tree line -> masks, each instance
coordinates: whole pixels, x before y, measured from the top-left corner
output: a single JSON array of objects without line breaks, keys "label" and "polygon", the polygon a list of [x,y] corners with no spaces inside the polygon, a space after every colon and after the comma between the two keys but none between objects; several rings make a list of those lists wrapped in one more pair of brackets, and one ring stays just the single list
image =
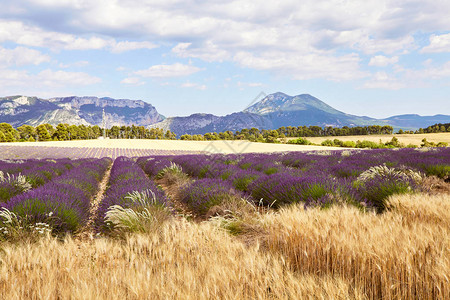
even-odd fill
[{"label": "tree line", "polygon": [[[173,131],[156,128],[147,128],[143,126],[114,126],[104,130],[97,125],[92,126],[86,125],[71,125],[63,123],[59,124],[55,127],[50,124],[42,124],[35,127],[28,125],[23,125],[15,129],[14,127],[7,123],[0,123],[0,142],[33,141],[54,141],[77,140],[97,139],[102,136],[114,139],[177,139],[177,135]],[[388,125],[371,125],[369,126],[344,127],[294,126],[281,127],[275,130],[270,130],[254,128],[246,129],[235,131],[213,132],[202,134],[185,134],[180,136],[179,139],[184,140],[247,140],[255,142],[267,142],[271,143],[279,141],[280,138],[297,137],[309,137],[366,135],[393,134],[393,127]],[[399,134],[431,133],[442,132],[450,132],[450,123],[443,124],[439,123],[425,128],[421,128],[415,131],[408,131],[398,130]]]},{"label": "tree line", "polygon": [[280,138],[295,137],[311,137],[334,136],[368,135],[379,134],[393,134],[393,127],[386,125],[384,126],[374,125],[362,127],[361,126],[353,127],[334,127],[306,126],[293,126],[281,127],[275,130],[269,130],[253,128],[249,129],[244,129],[235,132],[227,131],[218,133],[214,132],[212,133],[189,135],[190,134],[181,135],[179,139],[186,140],[247,140],[255,142],[277,142]]},{"label": "tree line", "polygon": [[35,141],[55,141],[78,140],[98,139],[103,136],[105,137],[117,139],[176,139],[176,134],[169,130],[165,131],[163,129],[155,128],[148,129],[143,126],[114,126],[104,130],[97,125],[92,126],[80,125],[59,124],[55,127],[50,124],[42,124],[35,127],[28,125],[22,125],[16,129],[8,123],[0,123],[0,142]]},{"label": "tree line", "polygon": [[[450,123],[438,123],[433,125],[426,127],[428,128],[421,128],[415,132],[413,133],[435,133],[450,132]],[[405,133],[401,130],[399,130],[399,133]],[[409,132],[404,132],[407,133]]]}]

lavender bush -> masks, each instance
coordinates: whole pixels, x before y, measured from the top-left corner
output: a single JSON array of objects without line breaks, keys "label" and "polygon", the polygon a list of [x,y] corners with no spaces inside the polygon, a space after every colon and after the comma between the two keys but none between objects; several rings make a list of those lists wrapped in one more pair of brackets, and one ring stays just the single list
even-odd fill
[{"label": "lavender bush", "polygon": [[114,229],[114,223],[105,223],[105,218],[110,208],[118,205],[125,209],[143,209],[142,205],[131,200],[129,196],[134,192],[143,192],[149,190],[154,195],[152,202],[169,208],[168,200],[162,191],[155,186],[155,185],[138,165],[131,159],[124,157],[119,157],[115,160],[111,171],[110,180],[106,191],[104,197],[99,206],[95,220],[95,227],[97,232],[108,233]]},{"label": "lavender bush", "polygon": [[[404,180],[405,173],[434,175],[448,181],[450,169],[450,149],[446,148],[422,150],[410,149],[392,150],[388,149],[368,150],[355,150],[297,152],[270,154],[201,155],[186,155],[172,157],[168,159],[181,165],[184,171],[194,178],[205,178],[222,179],[239,190],[252,195],[255,201],[262,199],[267,206],[274,202],[276,206],[302,201],[308,206],[317,206],[326,207],[332,203],[341,202],[351,203],[357,206],[373,206],[378,209],[382,208],[384,199],[394,193],[401,193],[420,189],[420,182],[412,178]],[[372,168],[381,165],[402,173],[389,179],[385,178],[373,178],[363,183],[357,178]]]},{"label": "lavender bush", "polygon": [[219,179],[204,178],[196,181],[182,191],[182,194],[186,196],[181,200],[188,205],[193,211],[202,216],[206,214],[210,208],[216,205],[219,205],[225,201],[230,200],[236,197],[242,197],[239,193],[235,191],[230,183]]},{"label": "lavender bush", "polygon": [[14,213],[23,221],[30,224],[41,223],[49,224],[52,228],[54,233],[74,232],[76,230],[87,221],[91,200],[97,191],[99,181],[103,176],[111,162],[109,158],[99,160],[95,159],[87,159],[77,167],[44,185],[12,198],[2,206]]}]

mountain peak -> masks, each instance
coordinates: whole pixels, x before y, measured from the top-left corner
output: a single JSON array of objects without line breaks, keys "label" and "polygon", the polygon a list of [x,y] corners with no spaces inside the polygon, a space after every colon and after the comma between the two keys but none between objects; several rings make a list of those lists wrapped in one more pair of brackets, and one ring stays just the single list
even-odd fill
[{"label": "mountain peak", "polygon": [[322,101],[313,96],[309,94],[302,94],[294,96],[290,96],[286,94],[281,92],[277,92],[266,96],[265,98],[244,110],[244,112],[249,112],[262,115],[265,115],[278,112],[296,111],[312,109],[317,109],[328,112],[334,114],[341,114],[343,113],[333,108]]}]

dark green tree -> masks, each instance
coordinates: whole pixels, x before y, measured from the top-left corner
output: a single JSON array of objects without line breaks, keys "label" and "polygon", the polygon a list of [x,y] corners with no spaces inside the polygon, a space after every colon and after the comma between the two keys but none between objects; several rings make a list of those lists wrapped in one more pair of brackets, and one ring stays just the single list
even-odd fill
[{"label": "dark green tree", "polygon": [[46,126],[44,125],[46,124],[42,124],[36,127],[36,133],[39,140],[40,141],[47,141],[51,140],[51,136],[48,131]]}]

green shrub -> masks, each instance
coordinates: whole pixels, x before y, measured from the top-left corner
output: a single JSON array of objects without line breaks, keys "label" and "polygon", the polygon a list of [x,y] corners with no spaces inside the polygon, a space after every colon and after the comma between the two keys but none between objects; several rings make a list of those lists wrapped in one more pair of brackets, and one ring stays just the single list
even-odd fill
[{"label": "green shrub", "polygon": [[366,148],[377,149],[386,148],[386,146],[385,145],[381,143],[377,143],[372,141],[362,140],[364,141],[357,141],[356,144],[356,148]]},{"label": "green shrub", "polygon": [[437,145],[433,142],[428,142],[425,137],[422,141],[421,147],[434,147]]},{"label": "green shrub", "polygon": [[356,147],[356,143],[353,141],[346,141],[342,143],[341,147],[351,148],[355,148]]},{"label": "green shrub", "polygon": [[432,166],[427,166],[425,169],[426,173],[428,176],[432,176],[433,175],[438,177],[447,181],[449,179],[450,175],[450,165],[430,165]]},{"label": "green shrub", "polygon": [[265,174],[268,175],[274,174],[278,172],[278,169],[274,167],[270,167],[272,168],[269,168],[265,170],[264,171]]},{"label": "green shrub", "polygon": [[400,148],[400,147],[404,147],[405,146],[401,143],[399,141],[396,137],[393,137],[391,140],[391,141],[385,143],[385,145],[389,147],[390,146]]},{"label": "green shrub", "polygon": [[332,140],[328,139],[324,141],[320,144],[323,146],[335,146],[335,145]]},{"label": "green shrub", "polygon": [[343,141],[342,141],[338,139],[334,139],[333,142],[334,145],[337,146],[341,147],[343,145]]},{"label": "green shrub", "polygon": [[302,137],[299,138],[294,140],[289,140],[288,143],[289,144],[306,145],[311,145],[311,142],[304,138],[300,138]]}]

